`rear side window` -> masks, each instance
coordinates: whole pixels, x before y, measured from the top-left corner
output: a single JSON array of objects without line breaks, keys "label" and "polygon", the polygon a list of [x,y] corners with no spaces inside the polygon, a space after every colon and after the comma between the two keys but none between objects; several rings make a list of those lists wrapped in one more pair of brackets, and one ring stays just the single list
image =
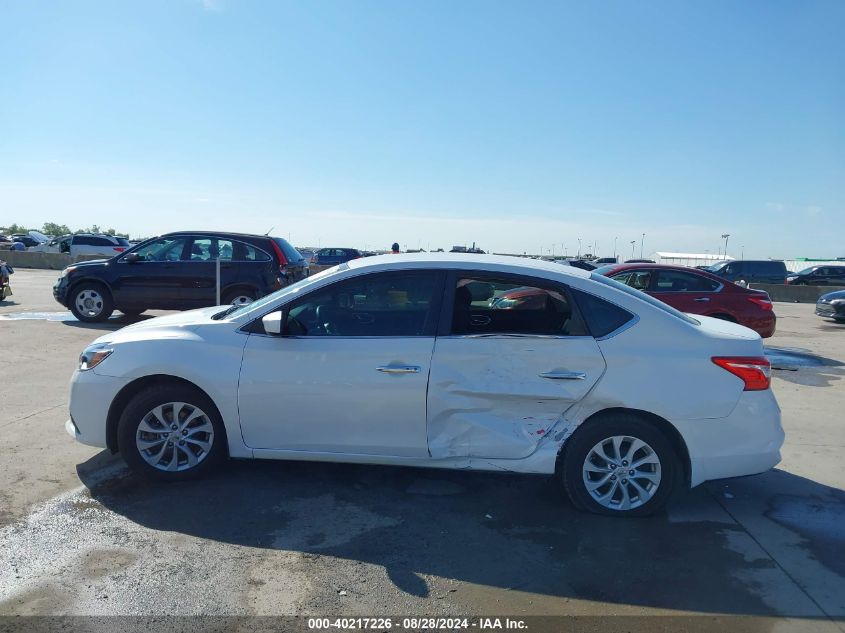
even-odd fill
[{"label": "rear side window", "polygon": [[302,255],[291,245],[285,240],[281,238],[273,238],[273,240],[281,250],[288,262],[298,262],[304,259]]},{"label": "rear side window", "polygon": [[114,246],[115,244],[108,239],[95,236],[83,236],[75,236],[72,243],[75,245],[98,246]]},{"label": "rear side window", "polygon": [[785,263],[778,261],[746,261],[741,263],[740,261],[737,269],[749,273],[776,274],[783,274],[785,271]]},{"label": "rear side window", "polygon": [[256,262],[263,262],[270,261],[271,257],[263,251],[254,247],[253,245],[242,242],[236,241],[233,244],[233,255],[232,259],[235,261]]},{"label": "rear side window", "polygon": [[451,332],[458,335],[487,334],[501,334],[571,336],[586,336],[587,332],[582,319],[563,288],[553,284],[547,284],[531,279],[480,277],[482,278],[464,277],[458,279],[455,290]]},{"label": "rear side window", "polygon": [[594,295],[582,291],[572,290],[583,315],[591,334],[597,338],[604,337],[620,328],[632,320],[635,316],[626,310]]},{"label": "rear side window", "polygon": [[658,270],[657,274],[656,287],[653,289],[657,292],[712,292],[718,289],[721,284],[705,277],[687,272],[667,270]]}]

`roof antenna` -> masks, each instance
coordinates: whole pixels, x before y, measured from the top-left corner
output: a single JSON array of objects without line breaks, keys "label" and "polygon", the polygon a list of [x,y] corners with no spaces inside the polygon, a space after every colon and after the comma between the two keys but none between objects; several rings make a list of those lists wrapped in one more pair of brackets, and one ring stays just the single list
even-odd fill
[{"label": "roof antenna", "polygon": [[269,233],[276,227],[274,226],[273,226],[263,235],[268,236],[269,236]]}]

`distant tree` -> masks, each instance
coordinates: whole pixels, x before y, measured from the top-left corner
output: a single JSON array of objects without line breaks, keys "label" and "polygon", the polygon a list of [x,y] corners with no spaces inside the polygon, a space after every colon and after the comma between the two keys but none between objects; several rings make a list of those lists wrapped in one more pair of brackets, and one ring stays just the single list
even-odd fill
[{"label": "distant tree", "polygon": [[71,231],[67,225],[61,225],[56,223],[50,222],[45,222],[41,230],[45,235],[53,236],[57,236],[66,235],[71,233]]},{"label": "distant tree", "polygon": [[11,234],[26,233],[29,229],[23,226],[16,223],[14,223],[2,229],[6,234]]}]

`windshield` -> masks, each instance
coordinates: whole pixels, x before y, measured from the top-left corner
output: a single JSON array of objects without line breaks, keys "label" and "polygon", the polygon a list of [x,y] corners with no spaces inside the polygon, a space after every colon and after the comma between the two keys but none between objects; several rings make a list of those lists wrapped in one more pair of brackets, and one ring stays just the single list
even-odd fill
[{"label": "windshield", "polygon": [[709,266],[708,266],[703,270],[710,272],[715,272],[719,270],[727,264],[727,262],[721,261],[723,262],[718,262]]},{"label": "windshield", "polygon": [[812,266],[799,271],[796,275],[807,275],[813,273],[817,268],[816,266]]},{"label": "windshield", "polygon": [[596,268],[592,272],[602,275],[606,275],[616,268],[618,266],[614,264],[612,265],[607,265]]},{"label": "windshield", "polygon": [[599,274],[594,271],[591,274],[591,279],[620,290],[625,293],[641,300],[688,323],[695,325],[700,325],[700,322],[686,314],[660,301],[641,291]]},{"label": "windshield", "polygon": [[325,270],[294,283],[261,298],[251,303],[242,305],[232,306],[220,313],[216,314],[212,318],[217,319],[240,316],[254,310],[258,311],[262,308],[279,300],[292,295],[297,295],[305,291],[318,281],[348,269],[348,265],[342,264]]}]

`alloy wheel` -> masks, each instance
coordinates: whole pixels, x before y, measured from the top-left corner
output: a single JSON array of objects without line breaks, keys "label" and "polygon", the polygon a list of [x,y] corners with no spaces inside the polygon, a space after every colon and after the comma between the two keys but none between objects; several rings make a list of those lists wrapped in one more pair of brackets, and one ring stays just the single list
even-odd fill
[{"label": "alloy wheel", "polygon": [[101,293],[94,289],[84,289],[77,294],[75,300],[75,306],[80,314],[91,317],[97,317],[103,311],[104,303],[104,299]]},{"label": "alloy wheel", "polygon": [[138,426],[136,434],[136,447],[140,455],[148,464],[161,471],[184,471],[195,467],[209,455],[214,439],[214,430],[210,419],[199,407],[183,402],[171,402],[155,407],[144,416]]},{"label": "alloy wheel", "polygon": [[583,482],[587,491],[594,500],[605,508],[621,511],[635,509],[645,504],[656,494],[661,482],[661,464],[658,455],[650,445],[640,439],[629,436],[617,435],[605,439],[595,444],[587,454],[582,469]]}]

